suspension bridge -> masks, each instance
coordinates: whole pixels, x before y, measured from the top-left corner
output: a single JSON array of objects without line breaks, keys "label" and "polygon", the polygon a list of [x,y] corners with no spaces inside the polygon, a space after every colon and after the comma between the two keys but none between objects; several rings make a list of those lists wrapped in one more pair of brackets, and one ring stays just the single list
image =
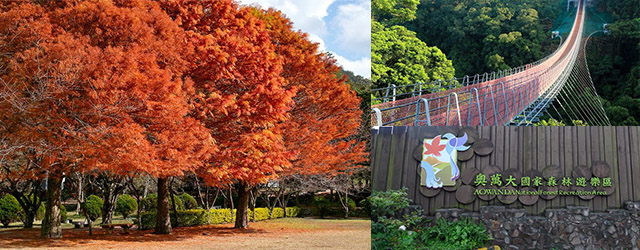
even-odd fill
[{"label": "suspension bridge", "polygon": [[551,109],[558,116],[564,113],[565,117],[554,117],[556,120],[583,121],[590,125],[611,125],[591,79],[585,54],[585,47],[590,37],[598,31],[584,35],[585,9],[584,0],[579,0],[577,5],[575,18],[570,32],[561,44],[553,53],[538,61],[511,69],[442,81],[400,86],[394,85],[378,89],[372,89],[372,93],[377,93],[380,97],[372,99],[376,102],[383,102],[372,106],[372,126],[526,126],[536,124],[544,114],[549,114]]}]

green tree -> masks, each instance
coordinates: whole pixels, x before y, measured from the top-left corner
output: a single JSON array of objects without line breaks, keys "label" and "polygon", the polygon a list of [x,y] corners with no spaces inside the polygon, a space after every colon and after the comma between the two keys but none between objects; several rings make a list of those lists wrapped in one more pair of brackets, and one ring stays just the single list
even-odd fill
[{"label": "green tree", "polygon": [[103,200],[99,197],[95,195],[90,195],[85,199],[85,203],[84,201],[81,206],[82,212],[89,223],[89,234],[92,235],[92,225],[94,221],[95,221],[101,216],[103,204],[104,204]]},{"label": "green tree", "polygon": [[128,215],[133,214],[137,209],[138,205],[136,200],[131,196],[127,194],[124,194],[119,196],[116,202],[116,207],[115,211],[119,213],[123,216],[124,219],[127,219]]},{"label": "green tree", "polygon": [[394,26],[387,28],[380,23],[374,21],[372,24],[372,88],[378,88],[390,86],[392,84],[399,86],[411,84],[418,82],[429,82],[438,79],[451,79],[454,75],[454,70],[451,60],[448,60],[445,54],[436,47],[430,47],[416,37],[415,33],[402,26]]},{"label": "green tree", "polygon": [[93,222],[97,220],[101,215],[101,212],[103,204],[103,200],[99,197],[95,195],[91,195],[86,198],[85,202],[82,203],[82,211],[85,216],[89,221]]},{"label": "green tree", "polygon": [[392,24],[408,22],[414,20],[416,17],[416,13],[417,7],[421,0],[372,0],[372,18],[381,22]]},{"label": "green tree", "polygon": [[607,26],[611,35],[592,37],[587,47],[587,58],[591,75],[597,91],[603,99],[603,105],[612,125],[635,126],[639,125],[640,115],[640,67],[640,6],[636,0],[623,0],[619,1],[595,1],[596,8],[611,14],[615,21]]}]

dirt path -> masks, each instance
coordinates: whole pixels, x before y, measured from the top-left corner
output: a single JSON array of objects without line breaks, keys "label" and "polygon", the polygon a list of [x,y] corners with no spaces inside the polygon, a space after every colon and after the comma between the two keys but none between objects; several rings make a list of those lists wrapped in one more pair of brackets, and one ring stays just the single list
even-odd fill
[{"label": "dirt path", "polygon": [[63,231],[63,239],[57,240],[39,240],[39,229],[33,229],[27,230],[19,229],[0,232],[0,248],[41,249],[116,249],[120,250],[131,249],[156,249],[160,250],[177,249],[226,249],[230,250],[243,249],[347,249],[351,250],[362,249],[370,249],[370,220],[327,220],[304,218],[288,218],[252,223],[249,230],[233,230],[231,224],[181,228],[174,229],[174,233],[170,235],[156,235],[149,231],[133,231],[128,235],[122,235],[118,233],[107,235],[100,229],[94,230],[94,235],[89,237],[87,229],[68,229]]}]

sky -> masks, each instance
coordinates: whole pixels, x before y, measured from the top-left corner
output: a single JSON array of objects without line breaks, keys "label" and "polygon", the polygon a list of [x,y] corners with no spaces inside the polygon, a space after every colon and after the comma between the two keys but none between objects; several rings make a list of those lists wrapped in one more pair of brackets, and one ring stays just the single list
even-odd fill
[{"label": "sky", "polygon": [[340,66],[357,74],[370,79],[371,69],[370,71],[371,59],[370,53],[371,47],[371,20],[370,13],[371,5],[370,0],[237,0],[240,4],[251,5],[257,5],[263,8],[274,8],[281,11],[292,20],[295,28],[307,33],[312,41],[320,44],[320,51],[332,53]]}]

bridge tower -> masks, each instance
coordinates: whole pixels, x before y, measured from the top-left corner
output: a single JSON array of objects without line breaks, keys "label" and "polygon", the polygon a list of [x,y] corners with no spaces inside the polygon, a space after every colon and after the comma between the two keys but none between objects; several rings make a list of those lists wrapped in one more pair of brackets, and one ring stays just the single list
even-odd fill
[{"label": "bridge tower", "polygon": [[[575,3],[574,4],[573,6],[577,6],[577,4],[578,0],[567,0],[567,10],[568,12],[571,6],[571,3]],[[592,7],[593,3],[594,0],[585,0],[586,6],[587,7]]]}]

